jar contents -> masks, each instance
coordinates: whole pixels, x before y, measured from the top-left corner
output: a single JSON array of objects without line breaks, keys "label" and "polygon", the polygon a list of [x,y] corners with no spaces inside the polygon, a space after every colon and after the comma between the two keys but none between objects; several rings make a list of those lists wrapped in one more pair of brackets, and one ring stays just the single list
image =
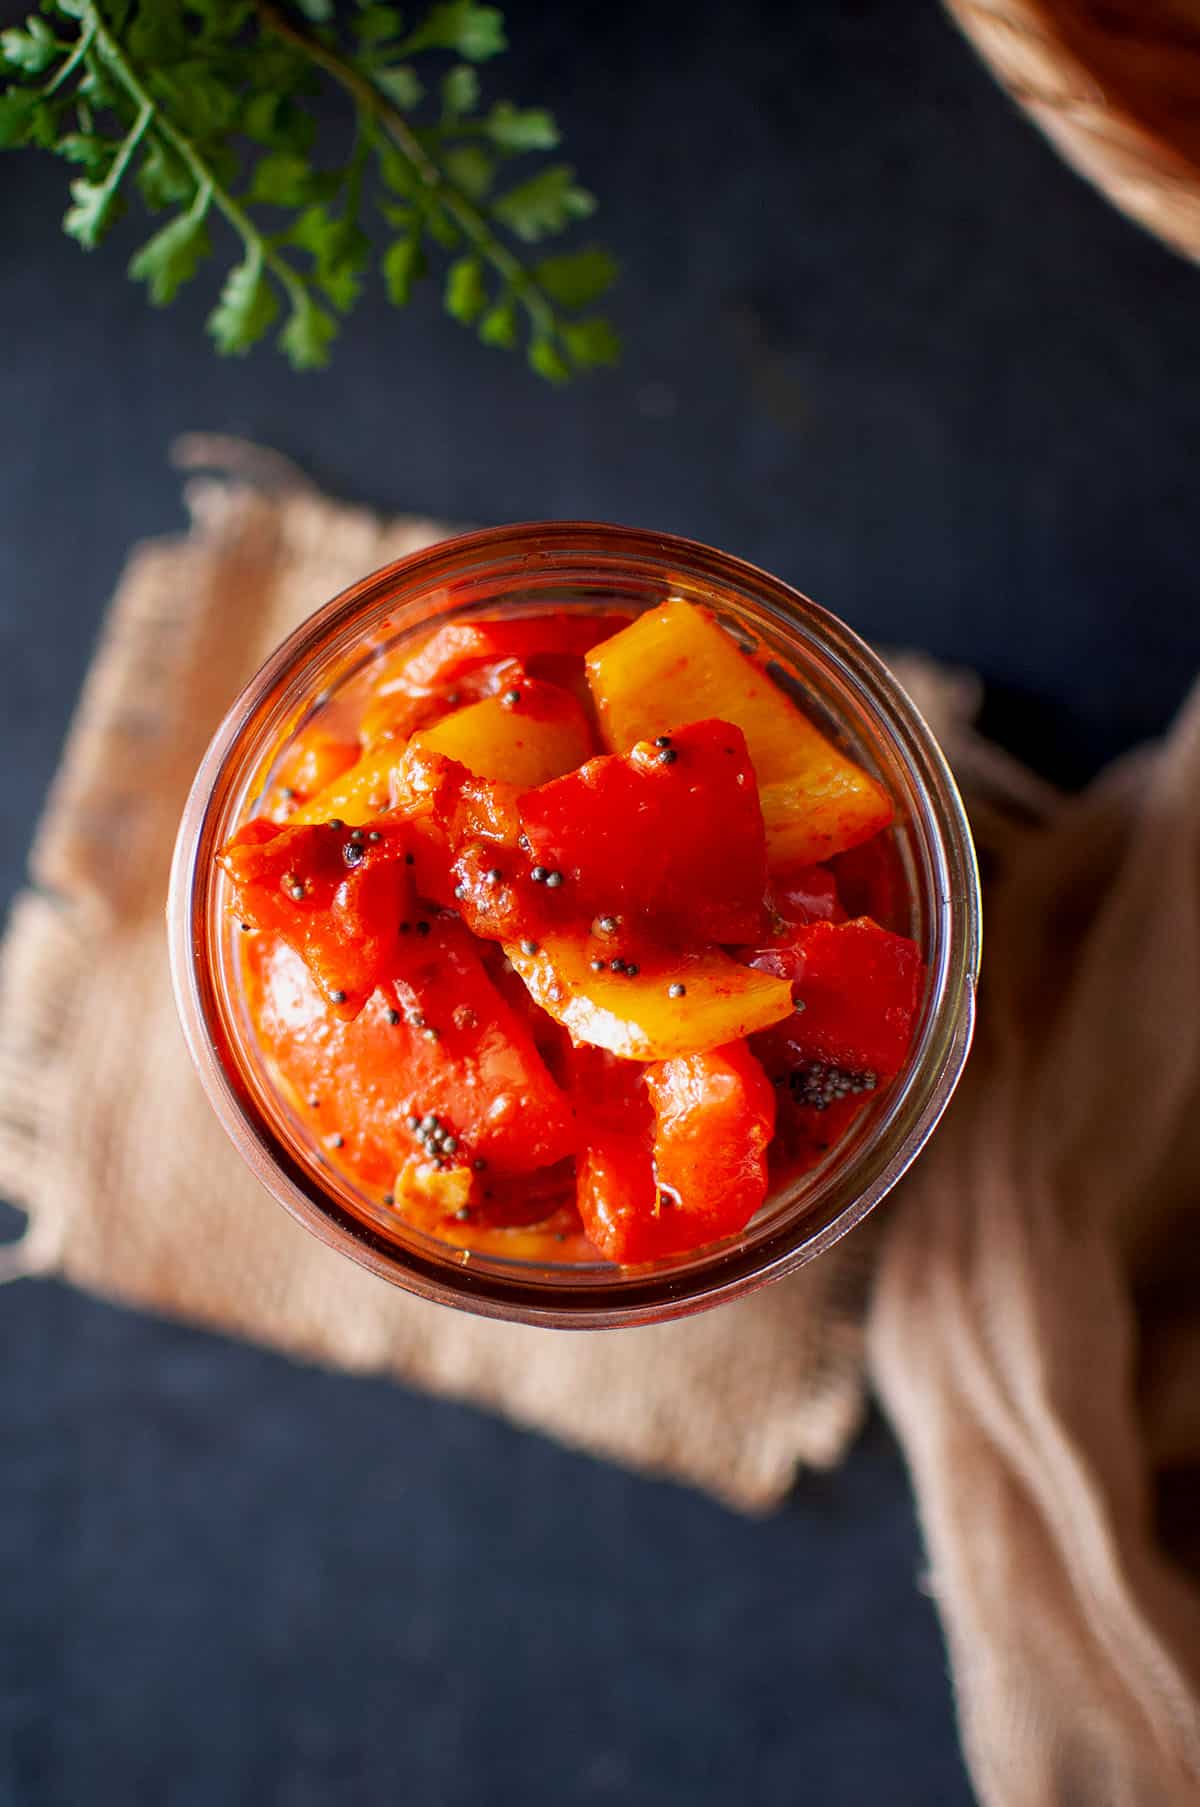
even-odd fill
[{"label": "jar contents", "polygon": [[886,790],[833,743],[704,608],[672,598],[638,617],[571,611],[455,622],[378,657],[280,754],[262,813],[235,834],[218,857],[232,886],[248,1012],[269,1070],[329,1160],[408,1224],[466,1249],[541,1261],[656,1262],[739,1232],[778,1185],[815,1166],[906,1063],[926,977],[920,951],[908,935],[909,899]]}]

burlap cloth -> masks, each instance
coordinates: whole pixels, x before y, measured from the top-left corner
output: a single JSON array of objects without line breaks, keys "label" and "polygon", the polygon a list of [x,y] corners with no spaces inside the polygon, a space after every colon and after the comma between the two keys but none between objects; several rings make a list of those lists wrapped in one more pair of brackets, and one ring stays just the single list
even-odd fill
[{"label": "burlap cloth", "polygon": [[162,916],[171,845],[187,786],[209,735],[242,679],[303,615],[360,574],[443,533],[433,522],[379,519],[323,498],[274,456],[208,442],[184,447],[185,461],[226,467],[189,485],[192,532],[134,552],[113,605],[32,856],[32,885],[16,901],[0,961],[0,1189],[29,1213],[25,1238],[0,1253],[0,1277],[53,1272],[90,1291],[327,1362],[474,1400],[579,1446],[699,1485],[746,1511],[780,1500],[799,1465],[835,1462],[863,1414],[867,1354],[912,1464],[957,1686],[967,1756],[983,1799],[1008,1806],[1149,1807],[1200,1800],[1200,1608],[1182,1569],[1170,1566],[1155,1513],[1155,1477],[1170,1470],[1177,1519],[1200,1557],[1200,1492],[1183,1484],[1200,1462],[1200,704],[1192,704],[1164,749],[1127,763],[1081,800],[1066,802],[973,733],[974,682],[912,658],[895,662],[949,751],[967,795],[988,875],[988,954],[980,1044],[946,1122],[905,1185],[865,1228],[801,1274],[742,1303],[667,1327],[573,1335],[507,1326],[422,1305],[326,1250],[257,1189],[225,1143],[186,1060],[169,993]]}]

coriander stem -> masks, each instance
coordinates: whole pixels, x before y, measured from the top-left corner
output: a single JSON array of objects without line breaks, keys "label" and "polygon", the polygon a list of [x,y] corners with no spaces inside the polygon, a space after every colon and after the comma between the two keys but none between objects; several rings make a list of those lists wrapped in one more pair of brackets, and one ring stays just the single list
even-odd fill
[{"label": "coriander stem", "polygon": [[539,338],[553,336],[554,309],[523,265],[488,226],[486,219],[451,180],[421,142],[403,114],[352,63],[318,41],[292,22],[272,0],[256,0],[258,14],[271,31],[290,43],[335,80],[368,116],[374,119],[416,171],[428,192],[435,195],[481,256],[485,257],[524,307]]},{"label": "coriander stem", "polygon": [[443,173],[427,153],[403,115],[383,97],[373,83],[351,64],[294,24],[272,0],[257,0],[257,11],[269,29],[299,50],[311,61],[331,75],[357,102],[364,112],[377,118],[395,144],[415,168],[428,187],[437,188],[447,185]]},{"label": "coriander stem", "polygon": [[40,91],[42,97],[46,98],[53,94],[62,85],[85,58],[94,40],[96,33],[96,25],[94,19],[89,19],[86,27],[70,54],[49,82],[44,85]]},{"label": "coriander stem", "polygon": [[119,164],[121,175],[147,126],[153,121],[155,132],[176,151],[188,168],[199,191],[203,191],[242,240],[248,254],[257,258],[275,275],[295,308],[307,305],[309,297],[304,279],[274,250],[231,194],[221,185],[189,137],[159,110],[117,41],[110,34],[92,4],[87,11],[97,50],[108,62],[140,110],[138,123],[123,146],[109,176],[110,181]]},{"label": "coriander stem", "polygon": [[114,193],[118,187],[138,146],[154,116],[154,106],[147,100],[143,102],[133,125],[122,142],[105,178],[103,186],[108,195]]},{"label": "coriander stem", "polygon": [[197,184],[196,193],[191,204],[188,208],[186,217],[190,219],[201,220],[207,212],[209,206],[213,200],[213,184],[206,174]]}]

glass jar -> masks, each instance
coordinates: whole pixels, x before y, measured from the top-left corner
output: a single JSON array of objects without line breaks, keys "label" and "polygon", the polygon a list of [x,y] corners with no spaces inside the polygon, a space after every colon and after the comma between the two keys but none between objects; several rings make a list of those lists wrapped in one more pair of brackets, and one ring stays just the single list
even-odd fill
[{"label": "glass jar", "polygon": [[[173,981],[188,1045],[211,1102],[234,1145],[268,1191],[307,1228],[381,1277],[433,1301],[528,1324],[589,1328],[645,1323],[684,1315],[742,1295],[818,1257],[864,1218],[896,1183],[934,1128],[957,1082],[971,1042],[980,930],[978,878],[969,830],[952,776],[925,722],[881,661],[836,618],[771,576],[709,547],[670,536],[590,523],[542,523],[482,531],[439,544],[366,577],[312,615],[278,649],[232,705],[200,767],[183,816],[173,867],[168,913]],[[289,744],[368,663],[433,625],[483,612],[514,614],[613,604],[642,611],[670,596],[706,604],[741,642],[779,661],[771,671],[824,730],[885,785],[896,806],[895,839],[909,882],[912,934],[927,961],[928,979],[908,1069],[875,1097],[817,1168],[777,1190],[745,1229],[717,1244],[642,1268],[516,1260],[452,1247],[416,1229],[331,1167],[315,1136],[274,1086],[256,1042],[241,989],[227,881],[215,862],[218,848],[258,807]]]}]

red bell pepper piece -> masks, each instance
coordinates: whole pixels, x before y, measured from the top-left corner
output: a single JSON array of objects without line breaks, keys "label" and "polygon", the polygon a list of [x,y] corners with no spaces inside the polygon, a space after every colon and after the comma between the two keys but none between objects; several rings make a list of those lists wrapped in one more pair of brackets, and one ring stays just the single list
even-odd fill
[{"label": "red bell pepper piece", "polygon": [[359,741],[315,726],[301,735],[280,763],[275,780],[276,793],[285,806],[310,799],[357,762],[361,751]]},{"label": "red bell pepper piece", "polygon": [[531,1173],[517,1175],[488,1170],[476,1177],[467,1222],[482,1228],[497,1229],[541,1223],[568,1205],[574,1218],[576,1180],[573,1158],[567,1157],[561,1161]]},{"label": "red bell pepper piece", "polygon": [[651,1155],[638,1137],[612,1132],[596,1138],[577,1158],[577,1208],[588,1239],[602,1255],[613,1262],[630,1264],[652,1259],[660,1252],[645,1231],[645,1226],[653,1224],[658,1206],[658,1192]]},{"label": "red bell pepper piece", "polygon": [[906,1062],[923,989],[925,969],[915,942],[887,931],[866,917],[843,923],[814,922],[798,927],[788,946],[758,950],[746,960],[752,967],[792,980],[799,1013],[777,1028],[763,1032],[766,1046],[784,1040],[798,1062],[829,1064],[848,1074],[894,1075]]},{"label": "red bell pepper piece", "polygon": [[404,824],[386,820],[369,830],[336,825],[284,827],[259,818],[247,824],[223,849],[218,860],[235,887],[235,912],[253,927],[278,934],[305,960],[326,1002],[347,1017],[357,1013],[377,986],[395,974],[404,958],[400,925],[419,916],[409,864],[409,839]]},{"label": "red bell pepper piece", "polygon": [[912,898],[899,848],[893,833],[882,833],[830,861],[830,868],[849,917],[867,916],[893,932],[905,934],[912,925]]},{"label": "red bell pepper piece", "polygon": [[395,686],[418,692],[445,685],[473,667],[502,659],[518,659],[524,664],[543,656],[583,657],[593,647],[630,624],[628,615],[589,615],[575,612],[500,619],[478,619],[446,625],[436,630],[420,647],[406,656],[402,648],[390,658],[382,690]]},{"label": "red bell pepper piece", "polygon": [[722,1238],[743,1227],[767,1196],[767,1148],[774,1126],[775,1101],[772,1087],[744,1043],[653,1064],[644,1069],[644,1090],[654,1114],[651,1133],[634,1107],[607,1116],[604,1098],[584,1130],[592,1137],[579,1162],[579,1211],[590,1239],[609,1259],[626,1264],[651,1261]]},{"label": "red bell pepper piece", "polygon": [[418,813],[413,819],[417,886],[420,894],[457,911],[474,934],[488,940],[514,940],[546,926],[549,898],[532,879],[529,855],[520,845],[519,788],[503,782],[476,777],[460,762],[416,745],[406,755],[405,771]]},{"label": "red bell pepper piece", "polygon": [[802,865],[785,868],[771,875],[768,902],[772,914],[783,925],[778,940],[785,941],[790,938],[789,931],[796,926],[817,920],[844,921],[848,913],[843,907],[834,873],[827,867],[820,865]]},{"label": "red bell pepper piece", "polygon": [[601,1048],[582,1044],[571,1046],[567,1058],[569,1082],[581,1143],[609,1133],[623,1133],[639,1141],[649,1157],[653,1136],[653,1113],[646,1085],[647,1068],[641,1063],[620,1058]]},{"label": "red bell pepper piece", "polygon": [[654,1118],[645,1081],[645,1067],[585,1044],[571,1047],[567,1061],[581,1147],[577,1160],[577,1204],[584,1228],[594,1246],[613,1261],[625,1258],[618,1252],[636,1232],[636,1225],[652,1217],[657,1205],[657,1188],[652,1159]]},{"label": "red bell pepper piece", "polygon": [[809,1171],[821,1161],[830,1149],[840,1142],[860,1113],[870,1105],[872,1094],[868,1092],[841,1097],[822,1109],[805,1104],[786,1082],[776,1088],[777,1112],[775,1133],[769,1152],[769,1163],[772,1183],[782,1184]]},{"label": "red bell pepper piece", "polygon": [[660,1191],[675,1202],[661,1207],[648,1236],[659,1252],[668,1252],[724,1237],[743,1227],[765,1200],[767,1188],[767,1148],[774,1130],[775,1100],[773,1088],[745,1042],[735,1042],[719,1049],[655,1064],[647,1069],[646,1083],[656,1115],[654,1161]]},{"label": "red bell pepper piece", "polygon": [[720,721],[705,721],[676,730],[663,745],[639,743],[630,754],[599,757],[521,797],[520,815],[534,865],[560,878],[576,918],[627,913],[651,922],[662,936],[689,944],[744,942],[763,930],[767,850],[754,774],[741,730]]},{"label": "red bell pepper piece", "polygon": [[[451,917],[434,917],[425,936],[411,930],[406,977],[377,990],[353,1022],[339,1019],[327,1010],[299,957],[283,943],[267,938],[248,949],[258,1035],[303,1106],[310,1101],[318,1129],[343,1138],[338,1156],[347,1166],[388,1189],[397,1172],[432,1153],[453,1168],[467,1169],[481,1186],[491,1174],[527,1174],[552,1165],[571,1153],[577,1139],[570,1102],[548,1073],[526,1024],[489,981],[470,935]],[[431,1116],[436,1117],[442,1149],[427,1150],[416,1130]]]}]

